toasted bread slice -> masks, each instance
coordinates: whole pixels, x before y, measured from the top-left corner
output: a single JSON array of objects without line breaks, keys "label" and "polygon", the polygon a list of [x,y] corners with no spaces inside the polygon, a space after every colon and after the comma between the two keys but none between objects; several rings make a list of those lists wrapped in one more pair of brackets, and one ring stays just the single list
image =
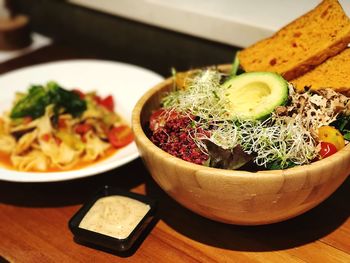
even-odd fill
[{"label": "toasted bread slice", "polygon": [[337,0],[324,0],[314,9],[284,27],[271,37],[263,40],[245,49],[239,53],[239,57],[241,65],[245,71],[271,71],[281,74],[285,79],[290,80],[295,79],[320,64],[328,58],[333,56],[345,49],[350,41],[350,20],[346,15]]},{"label": "toasted bread slice", "polygon": [[315,90],[326,88],[331,88],[339,92],[350,94],[350,48],[348,48],[343,51],[337,55],[330,58],[312,70],[301,76],[296,79],[289,81],[294,85],[298,92],[303,92],[305,87],[310,89]]}]

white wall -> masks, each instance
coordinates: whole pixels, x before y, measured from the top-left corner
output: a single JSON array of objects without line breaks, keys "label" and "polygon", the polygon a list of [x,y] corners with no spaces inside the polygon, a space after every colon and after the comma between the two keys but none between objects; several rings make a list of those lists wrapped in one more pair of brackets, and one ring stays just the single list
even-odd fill
[{"label": "white wall", "polygon": [[[70,0],[70,2],[98,10],[158,26],[231,45],[244,47],[253,43],[260,39],[270,35],[275,31],[294,19],[316,6],[322,0]],[[343,6],[344,10],[350,15],[350,0],[341,0],[339,1]]]}]

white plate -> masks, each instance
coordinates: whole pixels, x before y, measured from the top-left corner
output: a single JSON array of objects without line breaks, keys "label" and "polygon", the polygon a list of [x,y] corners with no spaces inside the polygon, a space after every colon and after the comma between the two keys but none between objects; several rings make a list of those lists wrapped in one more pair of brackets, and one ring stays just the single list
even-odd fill
[{"label": "white plate", "polygon": [[[67,89],[79,88],[83,91],[97,91],[101,96],[113,95],[116,105],[116,111],[131,123],[131,116],[132,110],[138,99],[150,88],[164,79],[159,75],[151,71],[132,65],[110,61],[90,60],[69,60],[42,64],[20,69],[0,76],[0,115],[6,110],[10,109],[16,91],[26,91],[31,84],[43,84],[49,81],[54,80]],[[67,180],[95,175],[115,168],[127,163],[135,159],[139,156],[135,143],[132,143],[125,147],[109,158],[105,160],[78,170],[45,173],[23,172],[15,171],[0,167],[0,180],[19,182],[50,182]]]}]

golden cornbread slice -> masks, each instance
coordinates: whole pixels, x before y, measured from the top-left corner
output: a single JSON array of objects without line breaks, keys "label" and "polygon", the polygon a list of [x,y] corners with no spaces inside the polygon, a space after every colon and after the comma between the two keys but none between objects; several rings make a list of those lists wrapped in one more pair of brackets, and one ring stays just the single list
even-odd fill
[{"label": "golden cornbread slice", "polygon": [[240,52],[239,55],[240,63],[244,70],[248,72],[253,71],[269,71],[279,73],[287,80],[291,80],[307,72],[324,61],[328,58],[333,56],[345,49],[350,41],[350,19],[347,17],[338,1],[334,0],[324,0],[315,8],[292,22],[280,30],[271,37],[258,42]]},{"label": "golden cornbread slice", "polygon": [[295,79],[290,81],[296,88],[298,92],[304,92],[304,87],[308,87],[314,90],[325,88],[331,88],[337,91],[350,94],[350,47],[339,53],[339,54],[328,59],[324,62],[312,70],[301,76]]}]

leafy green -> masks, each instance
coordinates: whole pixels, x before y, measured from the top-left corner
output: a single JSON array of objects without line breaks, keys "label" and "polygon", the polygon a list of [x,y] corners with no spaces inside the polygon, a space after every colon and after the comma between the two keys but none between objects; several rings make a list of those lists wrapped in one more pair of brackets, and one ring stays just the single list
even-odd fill
[{"label": "leafy green", "polygon": [[296,166],[296,164],[291,161],[288,161],[284,163],[280,160],[276,160],[267,164],[267,169],[272,170],[278,170],[290,168]]},{"label": "leafy green", "polygon": [[239,53],[238,51],[235,55],[234,60],[233,59],[231,70],[229,74],[228,79],[235,77],[238,75],[245,73],[245,72],[240,65],[240,62],[238,57]]},{"label": "leafy green", "polygon": [[27,94],[15,104],[9,116],[14,119],[19,118],[27,117],[31,117],[34,119],[40,117],[45,114],[45,110],[48,105],[53,104],[54,106],[54,117],[56,121],[61,110],[76,117],[82,114],[87,108],[86,101],[80,98],[79,95],[72,91],[69,91],[61,87],[55,82],[48,82],[46,86],[39,85],[35,85],[31,86]]},{"label": "leafy green", "polygon": [[239,60],[238,55],[239,53],[237,52],[235,56],[233,61],[231,70],[230,75],[232,77],[236,76],[239,68],[240,63]]},{"label": "leafy green", "polygon": [[33,118],[37,118],[41,116],[45,113],[45,106],[49,104],[49,98],[50,97],[46,96],[46,91],[44,87],[40,85],[34,85],[30,87],[30,88],[27,95],[17,102],[13,108],[11,112],[11,118],[20,118],[28,116],[30,116]]},{"label": "leafy green", "polygon": [[350,141],[350,132],[347,133],[343,135],[344,139]]},{"label": "leafy green", "polygon": [[205,141],[208,150],[210,162],[209,165],[211,167],[226,169],[230,169],[232,170],[237,169],[246,164],[253,159],[253,155],[248,155],[250,154],[245,153],[239,145],[235,147],[232,149],[224,149],[210,141]]},{"label": "leafy green", "polygon": [[340,131],[346,140],[350,140],[350,115],[341,115],[341,116],[337,118],[337,120],[330,124]]}]

